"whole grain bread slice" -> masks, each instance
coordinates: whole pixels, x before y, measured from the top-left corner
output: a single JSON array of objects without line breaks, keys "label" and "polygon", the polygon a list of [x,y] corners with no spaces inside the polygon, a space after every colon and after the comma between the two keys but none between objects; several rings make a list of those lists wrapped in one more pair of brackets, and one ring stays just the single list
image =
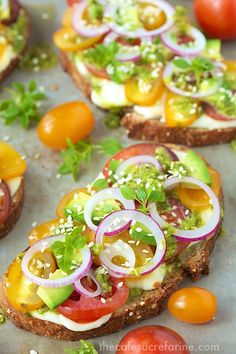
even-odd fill
[{"label": "whole grain bread slice", "polygon": [[11,74],[14,70],[19,64],[21,60],[22,56],[25,52],[27,48],[28,42],[30,35],[30,28],[31,30],[29,15],[28,17],[28,13],[24,7],[20,4],[20,11],[23,11],[27,19],[28,24],[26,32],[24,36],[25,45],[21,52],[18,55],[18,56],[11,60],[11,61],[8,66],[4,71],[0,72],[0,82],[1,82],[11,75]]},{"label": "whole grain bread slice", "polygon": [[[148,119],[148,120],[132,111],[127,113],[125,109],[121,114],[121,124],[127,131],[129,137],[133,139],[152,141],[159,143],[172,143],[185,145],[191,147],[204,146],[209,145],[226,143],[232,140],[236,135],[236,128],[207,129],[186,127],[187,128],[175,127],[168,127],[157,119]],[[86,97],[90,98],[91,92],[91,83],[89,78],[86,78],[79,73],[73,61],[72,61],[67,53],[61,51],[60,56],[62,65],[64,69],[72,78],[79,89],[84,93]]]},{"label": "whole grain bread slice", "polygon": [[16,193],[12,198],[12,203],[11,210],[10,214],[7,219],[3,224],[0,224],[0,239],[7,235],[15,225],[20,216],[22,209],[24,201],[24,178],[22,177],[20,186],[19,187]]}]

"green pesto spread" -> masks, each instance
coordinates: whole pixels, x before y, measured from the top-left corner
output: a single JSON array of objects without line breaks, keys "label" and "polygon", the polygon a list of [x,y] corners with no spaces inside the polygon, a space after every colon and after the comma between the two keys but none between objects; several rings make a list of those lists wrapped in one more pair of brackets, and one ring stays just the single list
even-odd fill
[{"label": "green pesto spread", "polygon": [[21,64],[21,68],[27,70],[31,70],[35,72],[38,72],[42,70],[45,70],[49,69],[53,67],[57,64],[57,57],[54,52],[52,48],[50,46],[42,45],[37,45],[39,46],[34,46],[29,48],[26,52],[22,59]]},{"label": "green pesto spread", "polygon": [[104,267],[100,266],[95,270],[95,274],[96,278],[100,284],[102,288],[102,293],[108,293],[112,291],[112,287],[110,281],[110,276],[108,272]]},{"label": "green pesto spread", "polygon": [[0,29],[0,36],[6,37],[7,41],[10,45],[12,45],[14,52],[17,54],[21,53],[25,47],[28,33],[28,20],[26,14],[24,10],[20,10],[18,17],[15,23],[11,24],[11,26],[8,26],[7,29]]}]

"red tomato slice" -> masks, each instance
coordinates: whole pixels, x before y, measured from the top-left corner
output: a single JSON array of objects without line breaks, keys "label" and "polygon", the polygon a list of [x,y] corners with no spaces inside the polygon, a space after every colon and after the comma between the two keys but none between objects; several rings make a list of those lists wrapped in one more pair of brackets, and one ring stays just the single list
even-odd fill
[{"label": "red tomato slice", "polygon": [[77,3],[79,3],[83,0],[67,0],[68,5],[71,6],[72,6]]},{"label": "red tomato slice", "polygon": [[0,224],[4,223],[5,221],[8,217],[10,213],[11,209],[11,198],[9,189],[7,185],[4,181],[1,181],[0,184]]},{"label": "red tomato slice", "polygon": [[183,338],[177,333],[169,328],[162,326],[156,326],[147,326],[135,329],[130,332],[123,338],[119,344],[116,354],[155,354],[190,354],[188,347]]},{"label": "red tomato slice", "polygon": [[126,284],[121,287],[116,286],[121,280],[118,281],[113,279],[114,286],[113,289],[113,295],[106,299],[106,303],[101,302],[101,298],[89,298],[81,294],[78,301],[72,298],[67,300],[61,305],[56,309],[66,317],[76,322],[87,321],[94,321],[99,318],[110,313],[111,313],[120,308],[126,303],[129,294],[129,290]]},{"label": "red tomato slice", "polygon": [[94,65],[86,65],[87,68],[90,73],[95,76],[99,78],[110,80],[110,78],[106,70],[107,69],[100,69],[98,68]]},{"label": "red tomato slice", "polygon": [[126,160],[134,156],[141,155],[149,155],[153,156],[158,145],[156,144],[150,143],[142,143],[140,144],[132,145],[120,151],[116,154],[108,161],[103,170],[103,173],[105,177],[106,178],[110,177],[108,175],[109,167],[111,160]]}]

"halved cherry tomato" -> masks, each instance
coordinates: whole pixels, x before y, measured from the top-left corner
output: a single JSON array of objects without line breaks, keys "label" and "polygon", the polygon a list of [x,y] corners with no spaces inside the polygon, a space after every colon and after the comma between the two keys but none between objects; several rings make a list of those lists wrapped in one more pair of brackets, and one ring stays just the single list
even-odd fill
[{"label": "halved cherry tomato", "polygon": [[100,298],[89,298],[81,294],[78,301],[70,299],[66,300],[63,304],[57,307],[58,312],[69,318],[74,321],[78,322],[83,321],[93,321],[122,307],[127,301],[129,293],[129,289],[125,283],[121,288],[117,286],[120,281],[113,279],[113,295],[106,299],[106,303],[101,302]]},{"label": "halved cherry tomato", "polygon": [[[176,191],[179,198],[182,203],[191,210],[202,210],[206,208],[209,208],[210,204],[209,197],[206,193],[206,192],[201,189],[197,189],[182,187],[181,186],[176,188]],[[212,178],[212,183],[211,187],[214,192],[218,197],[220,192],[221,186],[221,178],[219,174],[215,169],[209,168],[209,171]]]},{"label": "halved cherry tomato", "polygon": [[139,18],[143,25],[146,30],[153,30],[157,29],[165,24],[166,20],[166,16],[164,12],[159,8],[149,3],[144,3],[140,2],[139,7]]},{"label": "halved cherry tomato", "polygon": [[60,220],[58,219],[54,219],[38,225],[31,230],[28,237],[29,243],[30,247],[31,246],[38,241],[43,238],[55,235],[55,231],[56,229],[60,224]]},{"label": "halved cherry tomato", "polygon": [[109,178],[109,167],[111,160],[126,160],[134,156],[139,155],[149,155],[153,156],[158,145],[153,143],[143,143],[141,144],[135,144],[123,149],[116,154],[109,160],[108,161],[104,167],[103,172],[105,178]]},{"label": "halved cherry tomato", "polygon": [[[22,272],[21,267],[21,261],[18,257],[10,266],[7,273],[4,277],[4,285],[7,297],[12,306],[18,310],[22,312],[29,312],[41,308],[44,304],[40,297],[36,294],[38,287],[36,284],[32,283],[26,278]],[[38,263],[31,265],[34,272],[35,270],[39,271],[41,276],[44,275],[46,279],[51,272],[55,271],[57,267],[54,258],[50,252],[46,251],[37,255],[42,263],[47,263],[51,265],[48,267],[38,268],[34,266]]]},{"label": "halved cherry tomato", "polygon": [[163,326],[147,326],[135,329],[125,335],[119,344],[116,354],[152,354],[150,353],[159,354],[190,354],[188,347],[183,338],[177,333],[171,329]]},{"label": "halved cherry tomato", "polygon": [[171,295],[168,301],[168,309],[171,314],[179,320],[185,322],[197,324],[205,323],[211,321],[216,316],[217,302],[216,297],[209,291],[205,289],[197,287],[190,288],[184,288],[177,291]]},{"label": "halved cherry tomato", "polygon": [[54,42],[57,47],[63,51],[70,52],[76,52],[82,50],[83,50],[92,46],[101,40],[101,36],[89,38],[80,36],[73,28],[69,27],[64,27],[66,28],[61,28],[61,29],[54,33],[53,38]]},{"label": "halved cherry tomato", "polygon": [[[186,127],[192,124],[198,117],[197,110],[197,106],[194,113],[191,113],[191,108],[189,112],[188,111],[187,113],[185,109],[181,109],[182,104],[181,101],[183,101],[187,99],[169,91],[168,92],[165,99],[165,117],[166,125],[169,127]],[[194,104],[198,105],[197,100]],[[184,103],[183,104],[183,108],[185,108]]]},{"label": "halved cherry tomato", "polygon": [[0,181],[0,225],[4,223],[9,216],[9,215],[11,211],[11,207],[12,203],[11,198],[10,191],[7,184],[3,181]]},{"label": "halved cherry tomato", "polygon": [[75,195],[77,195],[80,193],[84,193],[89,194],[87,188],[78,188],[68,193],[64,196],[62,198],[59,202],[56,209],[56,213],[59,218],[63,218],[65,217],[64,210],[67,205],[74,199],[75,199]]},{"label": "halved cherry tomato", "polygon": [[0,142],[0,179],[4,179],[5,180],[13,178],[18,177],[24,174],[25,171],[27,166],[25,159],[13,148],[8,144],[4,142]]},{"label": "halved cherry tomato", "polygon": [[141,79],[135,77],[130,79],[126,82],[125,88],[126,96],[129,101],[135,104],[142,106],[150,106],[156,103],[158,99],[160,99],[164,92],[165,88],[165,87],[162,80],[161,79],[153,80],[149,82],[147,82]]},{"label": "halved cherry tomato", "polygon": [[51,110],[43,117],[38,126],[38,134],[41,141],[47,146],[56,149],[67,148],[67,138],[71,139],[73,143],[75,143],[89,135],[92,130],[94,126],[94,117],[92,112],[88,106],[83,102],[77,101],[72,102],[68,102],[58,106]]}]

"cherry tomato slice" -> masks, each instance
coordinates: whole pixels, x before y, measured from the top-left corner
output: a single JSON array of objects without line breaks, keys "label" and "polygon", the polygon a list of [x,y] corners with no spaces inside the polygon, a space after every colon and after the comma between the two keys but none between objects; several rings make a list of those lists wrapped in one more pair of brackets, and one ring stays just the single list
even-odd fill
[{"label": "cherry tomato slice", "polygon": [[11,197],[9,189],[7,185],[4,181],[0,181],[0,225],[4,223],[8,217],[11,211],[11,206],[12,202],[11,201]]},{"label": "cherry tomato slice", "polygon": [[165,88],[165,87],[162,80],[160,79],[154,80],[149,82],[145,82],[144,80],[137,78],[131,78],[126,82],[125,89],[127,99],[134,104],[136,104],[142,106],[150,106],[154,104],[160,99],[164,92]]},{"label": "cherry tomato slice", "polygon": [[[21,267],[21,261],[19,257],[10,265],[7,273],[4,277],[4,285],[7,297],[12,306],[18,310],[22,312],[29,312],[40,308],[45,304],[37,294],[38,286],[27,279],[22,272]],[[50,252],[46,251],[37,255],[39,260],[44,264],[49,262],[50,267],[37,268],[37,263],[32,264],[33,260],[31,263],[32,271],[38,271],[41,276],[43,275],[46,279],[49,276],[50,272],[54,272],[57,267],[54,258]]]},{"label": "cherry tomato slice", "polygon": [[80,189],[76,189],[68,193],[64,196],[62,198],[59,202],[57,206],[56,213],[59,218],[65,218],[64,210],[67,205],[74,199],[76,198],[74,197],[80,193],[85,193],[89,195],[88,190],[87,188],[78,188]]},{"label": "cherry tomato slice", "polygon": [[60,224],[60,220],[58,219],[54,219],[38,225],[31,230],[28,236],[29,244],[31,246],[35,243],[43,238],[55,235],[55,231]]},{"label": "cherry tomato slice", "polygon": [[41,141],[47,146],[51,148],[58,149],[67,148],[67,138],[71,139],[73,143],[75,143],[84,138],[91,133],[94,126],[94,117],[92,112],[88,106],[83,102],[77,101],[65,103],[56,107],[51,110],[43,117],[38,126],[38,134]]},{"label": "cherry tomato slice", "polygon": [[88,298],[87,296],[81,295],[78,301],[68,299],[61,305],[57,308],[58,312],[69,318],[74,321],[78,322],[83,321],[94,321],[99,318],[107,314],[111,313],[120,308],[126,303],[129,293],[129,289],[125,283],[121,288],[116,285],[121,281],[113,280],[114,286],[114,291],[111,297],[106,299],[106,303],[101,302],[100,298]]},{"label": "cherry tomato slice", "polygon": [[[168,92],[165,99],[165,117],[166,125],[169,127],[186,127],[192,124],[198,117],[197,109],[198,105],[198,104],[196,100],[193,104],[197,105],[196,108],[190,106],[190,109],[186,111],[186,106],[184,102],[188,100],[188,98],[182,97],[173,93],[169,91]],[[182,108],[183,106],[184,110]],[[193,113],[190,112],[195,112]]]},{"label": "cherry tomato slice", "polygon": [[2,179],[6,180],[21,176],[23,175],[25,171],[27,166],[26,162],[20,154],[13,148],[8,144],[4,142],[0,142],[0,179]]},{"label": "cherry tomato slice", "polygon": [[138,328],[132,331],[125,335],[119,344],[116,354],[145,354],[149,353],[162,354],[190,354],[188,347],[183,338],[177,333],[171,329],[163,326],[154,326],[147,326]]},{"label": "cherry tomato slice", "polygon": [[196,287],[190,288],[184,288],[177,291],[171,295],[168,301],[168,309],[172,315],[181,321],[195,324],[199,324],[208,322],[212,320],[216,316],[217,302],[216,297],[209,291],[205,289]]},{"label": "cherry tomato slice", "polygon": [[140,20],[143,24],[145,29],[148,30],[153,30],[157,29],[165,24],[166,20],[166,16],[164,12],[159,8],[149,3],[144,3],[140,2],[139,7],[139,18]]},{"label": "cherry tomato slice", "polygon": [[83,0],[67,0],[68,5],[71,6],[75,4],[79,3]]},{"label": "cherry tomato slice", "polygon": [[[55,44],[60,50],[68,52],[76,52],[82,50],[83,50],[92,46],[101,40],[101,36],[89,38],[80,36],[73,28],[69,27],[64,27],[66,28],[61,28],[61,29],[54,33],[53,38]],[[68,20],[67,18],[66,21]]]},{"label": "cherry tomato slice", "polygon": [[236,75],[236,60],[224,60],[224,64],[226,65],[228,71],[232,73],[235,73]]}]

